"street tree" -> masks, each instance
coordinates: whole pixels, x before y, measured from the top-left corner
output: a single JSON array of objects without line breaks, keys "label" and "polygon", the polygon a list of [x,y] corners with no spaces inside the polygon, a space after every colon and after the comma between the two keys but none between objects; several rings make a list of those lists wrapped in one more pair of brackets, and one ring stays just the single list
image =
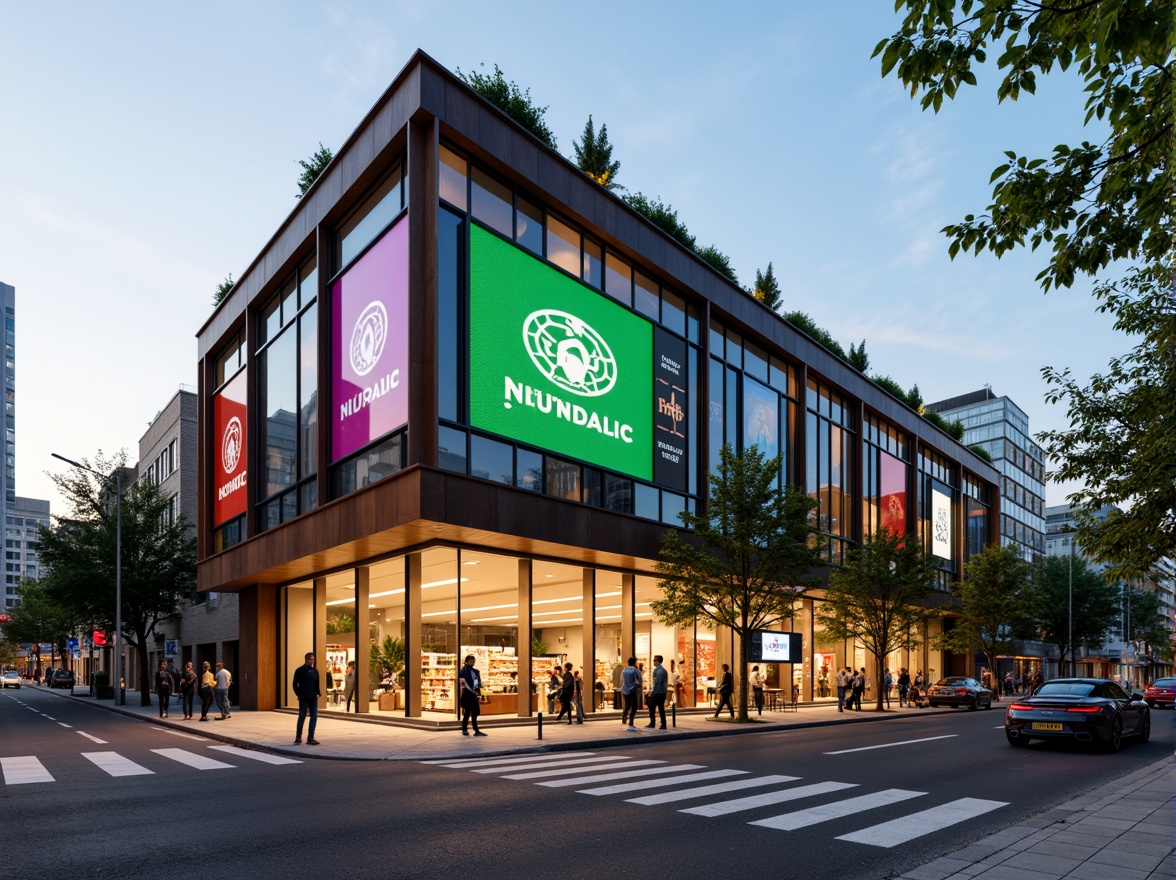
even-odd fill
[{"label": "street tree", "polygon": [[770,261],[764,273],[757,269],[754,287],[752,292],[756,299],[773,311],[777,311],[782,303],[782,292],[774,273],[773,266]]},{"label": "street tree", "polygon": [[496,106],[554,150],[558,148],[555,138],[544,119],[548,107],[538,107],[531,98],[529,89],[521,89],[515,82],[506,80],[503,71],[495,63],[493,75],[474,71],[466,73],[457,67],[456,75],[476,92]]},{"label": "street tree", "polygon": [[[148,661],[149,641],[158,624],[175,615],[178,601],[192,597],[195,586],[195,539],[190,525],[182,514],[173,521],[169,516],[170,502],[150,480],[140,480],[123,488],[121,511],[121,601],[122,631],[117,636],[136,649],[142,705],[150,705],[151,676]],[[55,516],[56,528],[40,530],[40,560],[49,573],[45,582],[50,600],[66,608],[74,619],[89,621],[98,629],[115,630],[117,519],[118,512],[115,483],[77,467],[51,477],[69,507],[68,516]],[[82,463],[100,473],[111,473],[124,466],[125,454],[109,459],[99,454],[92,463],[83,458]]]},{"label": "street tree", "polygon": [[1080,646],[1092,651],[1100,649],[1118,624],[1120,611],[1118,588],[1109,584],[1103,574],[1092,570],[1081,555],[1045,557],[1031,586],[1032,615],[1039,639],[1056,646],[1059,656],[1059,669],[1066,673],[1072,667],[1075,649]]},{"label": "street tree", "polygon": [[[1031,568],[1021,556],[1018,547],[989,545],[980,553],[971,557],[964,566],[964,579],[955,587],[951,609],[959,614],[952,627],[935,640],[938,646],[952,651],[969,654],[978,648],[984,655],[989,669],[995,672],[997,655],[1012,653],[1016,634],[1022,631],[1031,614],[1030,594]],[[999,699],[999,685],[994,691]]]},{"label": "street tree", "polygon": [[1173,632],[1168,619],[1164,614],[1159,594],[1154,590],[1130,585],[1125,588],[1122,599],[1123,611],[1117,633],[1124,641],[1132,643],[1145,643],[1156,660],[1170,662],[1173,652]]},{"label": "street tree", "polygon": [[[50,644],[54,653],[50,658],[52,663],[55,654],[65,655],[66,642],[70,634],[81,629],[84,621],[69,608],[54,601],[47,584],[36,580],[22,580],[17,589],[18,603],[8,611],[10,619],[4,626],[5,636],[15,643],[28,643],[34,646]],[[39,655],[39,650],[35,649],[29,653]]]},{"label": "street tree", "polygon": [[[926,605],[932,593],[937,567],[914,537],[883,528],[863,539],[861,546],[848,551],[844,566],[830,570],[824,603],[818,606],[814,617],[824,627],[827,640],[857,641],[874,658],[876,675],[881,675],[886,657],[896,650],[909,650],[918,646],[924,622],[938,614]],[[884,689],[877,686],[875,711],[883,711]]]},{"label": "street tree", "polygon": [[[652,610],[667,625],[703,624],[732,629],[738,637],[738,657],[742,657],[754,630],[768,629],[794,616],[797,597],[813,583],[812,572],[821,560],[809,543],[808,516],[815,504],[798,486],[779,487],[781,456],[767,458],[754,446],[737,455],[728,444],[723,444],[717,471],[708,476],[709,493],[705,513],[685,512],[679,515],[692,537],[685,538],[674,528],[663,536],[657,568],[664,597],[651,603]],[[748,722],[747,703],[748,683],[740,661],[734,665],[737,695],[738,722]]]},{"label": "street tree", "polygon": [[593,119],[590,114],[580,140],[572,144],[577,165],[587,176],[606,189],[611,191],[624,188],[617,183],[616,179],[621,163],[612,159],[613,148],[607,136],[607,125],[602,124],[598,134],[594,129]]},{"label": "street tree", "polygon": [[[1078,543],[1095,559],[1109,564],[1112,576],[1130,577],[1176,551],[1176,311],[1173,300],[1173,145],[1176,134],[1176,53],[1172,53],[1174,17],[1172,0],[1040,3],[1030,0],[898,0],[907,13],[898,32],[877,44],[883,77],[893,72],[923,105],[936,111],[964,85],[978,85],[974,68],[985,63],[989,49],[996,46],[997,98],[1015,100],[1035,92],[1038,74],[1076,73],[1086,92],[1084,124],[1098,131],[1096,143],[1058,144],[1049,158],[1030,158],[1010,150],[991,175],[992,200],[986,212],[945,227],[951,257],[963,252],[1002,254],[1019,247],[1048,248],[1050,258],[1037,277],[1044,290],[1071,286],[1079,274],[1095,278],[1098,310],[1116,315],[1116,329],[1134,336],[1139,345],[1085,385],[1064,369],[1044,368],[1048,402],[1067,402],[1071,427],[1040,435],[1047,454],[1061,464],[1054,477],[1084,486],[1068,498],[1087,515],[1079,519]],[[1104,504],[1121,504],[1126,512],[1114,522],[1099,523],[1094,515]]]},{"label": "street tree", "polygon": [[333,158],[333,153],[331,149],[326,147],[320,142],[316,151],[306,160],[298,160],[298,164],[302,167],[302,172],[297,183],[300,191],[296,198],[304,196]]}]

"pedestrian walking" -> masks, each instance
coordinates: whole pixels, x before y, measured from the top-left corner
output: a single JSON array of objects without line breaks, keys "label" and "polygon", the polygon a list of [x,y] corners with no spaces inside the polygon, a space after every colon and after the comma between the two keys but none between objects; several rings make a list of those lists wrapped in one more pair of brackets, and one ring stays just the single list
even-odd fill
[{"label": "pedestrian walking", "polygon": [[764,690],[766,682],[766,677],[761,673],[758,664],[752,667],[751,682],[753,693],[754,704],[758,714],[762,715],[764,703]]},{"label": "pedestrian walking", "polygon": [[719,702],[714,714],[715,719],[718,717],[724,705],[728,708],[731,717],[734,718],[734,713],[732,699],[734,689],[733,682],[733,676],[728,665],[724,663],[721,667],[722,673],[718,689],[718,694]]},{"label": "pedestrian walking", "polygon": [[459,692],[459,703],[462,710],[462,736],[468,736],[471,722],[474,736],[486,736],[479,728],[477,719],[480,713],[479,695],[481,687],[480,674],[475,665],[477,656],[471,654],[464,657],[464,664],[458,676]]},{"label": "pedestrian walking", "polygon": [[213,700],[216,680],[211,670],[211,664],[207,661],[202,662],[202,671],[200,681],[200,691],[202,714],[200,722],[208,722],[208,711],[212,704]]},{"label": "pedestrian walking", "polygon": [[846,698],[851,686],[853,676],[849,666],[839,670],[835,677],[835,685],[838,702],[838,711],[843,712],[846,705]]},{"label": "pedestrian walking", "polygon": [[672,705],[684,705],[682,698],[683,694],[682,676],[676,667],[675,661],[671,658],[669,676]]},{"label": "pedestrian walking", "polygon": [[550,715],[555,713],[555,704],[562,686],[562,677],[560,668],[555,665],[549,677],[547,693],[548,710]]},{"label": "pedestrian walking", "polygon": [[576,724],[584,724],[585,713],[583,702],[583,679],[579,670],[574,673],[574,702],[576,714]]},{"label": "pedestrian walking", "polygon": [[623,708],[622,723],[627,725],[628,732],[637,732],[635,725],[638,698],[642,691],[642,680],[640,672],[636,664],[636,658],[631,656],[622,672],[621,681],[621,691],[623,699]]},{"label": "pedestrian walking", "polygon": [[646,727],[650,729],[655,728],[655,712],[660,712],[660,729],[666,730],[666,721],[665,704],[668,692],[668,674],[663,664],[663,655],[654,655],[653,660],[654,667],[652,671],[651,682],[651,687],[647,695],[647,702],[649,710],[650,722]]},{"label": "pedestrian walking", "polygon": [[357,674],[356,665],[356,661],[352,660],[347,663],[345,675],[345,712],[350,712],[351,703],[354,698],[356,704],[356,711],[358,711],[358,698],[356,694]]},{"label": "pedestrian walking", "polygon": [[159,705],[159,718],[167,718],[171,695],[175,687],[175,683],[169,671],[165,662],[160,662],[159,669],[155,675],[154,689],[158,697]]},{"label": "pedestrian walking", "polygon": [[216,703],[221,714],[213,720],[225,720],[231,717],[229,699],[229,690],[232,680],[231,674],[224,666],[223,661],[217,661],[216,666],[214,695]]},{"label": "pedestrian walking", "polygon": [[866,680],[865,669],[863,668],[853,675],[851,689],[850,705],[858,711],[861,711],[862,696],[866,687]]},{"label": "pedestrian walking", "polygon": [[911,682],[911,678],[907,669],[904,667],[899,669],[898,684],[898,689],[900,704],[900,708],[906,705]]},{"label": "pedestrian walking", "polygon": [[292,681],[292,688],[299,702],[299,710],[294,745],[301,744],[304,724],[308,715],[309,717],[307,745],[318,745],[315,735],[317,722],[318,702],[322,694],[319,673],[315,666],[316,658],[313,652],[307,652],[304,657],[304,664],[295,670]]},{"label": "pedestrian walking", "polygon": [[888,668],[884,670],[884,678],[885,700],[887,708],[890,708],[891,691],[893,686],[894,680],[890,671]]},{"label": "pedestrian walking", "polygon": [[184,720],[191,720],[193,716],[193,705],[198,679],[190,661],[185,664],[184,669],[180,676],[179,685],[183,716]]},{"label": "pedestrian walking", "polygon": [[560,688],[558,694],[561,710],[555,721],[560,721],[566,712],[569,725],[573,724],[573,706],[575,687],[575,681],[573,673],[573,666],[572,662],[567,662],[564,667]]}]

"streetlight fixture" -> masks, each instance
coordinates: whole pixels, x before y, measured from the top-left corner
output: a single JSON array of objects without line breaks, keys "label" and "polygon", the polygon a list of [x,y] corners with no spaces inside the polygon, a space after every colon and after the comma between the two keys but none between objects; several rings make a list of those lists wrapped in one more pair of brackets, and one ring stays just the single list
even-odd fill
[{"label": "streetlight fixture", "polygon": [[[115,704],[125,705],[125,693],[122,687],[122,670],[121,655],[123,648],[121,605],[121,522],[122,470],[121,466],[115,468],[116,488],[116,607],[115,635],[116,641],[113,660],[114,672]],[[109,476],[80,463],[55,453],[50,455],[72,466],[92,473],[104,480],[108,480]]]}]

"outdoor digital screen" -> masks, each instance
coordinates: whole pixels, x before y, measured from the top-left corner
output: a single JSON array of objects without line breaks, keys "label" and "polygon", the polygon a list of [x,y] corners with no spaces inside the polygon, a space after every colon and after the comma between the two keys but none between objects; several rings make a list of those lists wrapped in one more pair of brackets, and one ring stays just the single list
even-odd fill
[{"label": "outdoor digital screen", "polygon": [[748,662],[766,662],[797,663],[802,662],[802,639],[800,633],[778,632],[756,630],[752,631],[747,653]]},{"label": "outdoor digital screen", "polygon": [[331,286],[332,327],[331,396],[331,460],[340,459],[407,423],[408,397],[407,290],[408,286],[407,221],[402,220],[388,231]]},{"label": "outdoor digital screen", "polygon": [[212,440],[213,472],[213,524],[217,526],[246,512],[247,506],[247,393],[246,370],[242,371],[213,398],[213,436]]},{"label": "outdoor digital screen", "polygon": [[470,418],[473,426],[647,480],[651,479],[653,458],[653,335],[650,323],[477,226],[470,227]]},{"label": "outdoor digital screen", "polygon": [[933,555],[942,559],[952,560],[952,532],[951,497],[933,484],[931,491],[931,530],[932,534],[931,549]]},{"label": "outdoor digital screen", "polygon": [[904,462],[884,452],[879,452],[880,461],[879,490],[880,497],[879,528],[898,534],[905,534],[907,530],[906,484],[907,468]]}]

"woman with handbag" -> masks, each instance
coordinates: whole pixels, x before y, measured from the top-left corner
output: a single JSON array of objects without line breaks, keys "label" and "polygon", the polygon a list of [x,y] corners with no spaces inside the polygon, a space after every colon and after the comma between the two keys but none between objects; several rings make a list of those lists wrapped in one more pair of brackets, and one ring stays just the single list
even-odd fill
[{"label": "woman with handbag", "polygon": [[184,720],[190,720],[193,716],[193,706],[197,677],[193,669],[192,663],[190,661],[185,664],[184,670],[180,677],[180,692],[183,716]]},{"label": "woman with handbag", "polygon": [[211,669],[211,664],[206,660],[202,665],[202,670],[199,693],[200,693],[202,714],[200,722],[208,722],[208,711],[212,704],[216,681]]},{"label": "woman with handbag", "polygon": [[174,684],[171,674],[167,668],[166,662],[160,661],[159,669],[155,675],[155,689],[159,702],[159,718],[167,718],[171,694],[173,690]]},{"label": "woman with handbag", "polygon": [[345,701],[345,712],[350,712],[350,706],[353,699],[356,701],[356,709],[358,712],[358,699],[356,696],[356,661],[352,660],[347,663],[345,678],[345,687],[344,691]]}]

